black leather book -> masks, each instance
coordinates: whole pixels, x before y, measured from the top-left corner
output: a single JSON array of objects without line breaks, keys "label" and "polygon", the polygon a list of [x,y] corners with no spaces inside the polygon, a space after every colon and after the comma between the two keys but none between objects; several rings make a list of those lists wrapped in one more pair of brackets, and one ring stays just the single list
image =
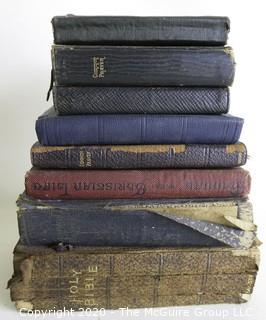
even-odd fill
[{"label": "black leather book", "polygon": [[151,114],[155,113],[168,114],[220,114],[228,112],[229,104],[229,92],[228,88],[201,87],[97,87],[93,86],[81,87],[54,86],[53,91],[53,99],[55,108],[60,115],[77,114],[111,113],[147,113]]},{"label": "black leather book", "polygon": [[115,16],[80,16],[69,15],[65,16],[57,16],[52,19],[52,23],[54,32],[54,43],[59,44],[134,44],[148,45],[153,44],[172,44],[176,45],[181,44],[206,45],[222,45],[226,43],[228,34],[230,27],[230,20],[226,17],[213,17],[209,16],[193,17],[159,17]]},{"label": "black leather book", "polygon": [[233,83],[235,66],[232,50],[230,47],[188,47],[166,46],[82,46],[54,45],[52,50],[53,73],[55,85],[76,86],[175,86],[199,86],[224,87],[229,86]]}]

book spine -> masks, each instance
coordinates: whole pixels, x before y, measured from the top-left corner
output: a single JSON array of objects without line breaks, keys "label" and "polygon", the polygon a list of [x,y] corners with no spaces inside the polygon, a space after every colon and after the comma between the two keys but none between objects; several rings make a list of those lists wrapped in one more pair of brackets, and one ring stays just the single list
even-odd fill
[{"label": "book spine", "polygon": [[106,113],[145,113],[154,114],[158,113],[165,114],[220,114],[228,112],[229,104],[229,92],[228,88],[209,88],[169,87],[67,87],[53,86],[53,96],[54,106],[60,115]]},{"label": "book spine", "polygon": [[220,198],[227,197],[246,197],[250,189],[250,176],[248,172],[242,169],[206,170],[202,169],[174,170],[102,170],[104,171],[96,170],[87,171],[81,170],[36,170],[29,171],[26,175],[25,180],[26,194],[35,198],[45,199],[92,199],[133,198],[137,199],[146,198],[154,199],[159,198],[193,198],[216,197]]},{"label": "book spine", "polygon": [[247,158],[247,151],[245,145],[241,143],[233,145],[150,145],[92,146],[43,146],[36,142],[31,149],[31,161],[33,166],[40,168],[46,168],[91,169],[119,169],[180,168],[227,168],[245,165]]},{"label": "book spine", "polygon": [[55,45],[52,49],[52,59],[55,84],[58,85],[88,86],[92,85],[97,86],[195,86],[225,87],[233,84],[235,65],[231,48],[201,47],[170,47],[106,46],[73,46]]},{"label": "book spine", "polygon": [[99,16],[95,17],[77,16],[57,16],[52,19],[52,23],[54,32],[54,42],[58,44],[132,44],[152,45],[156,43],[161,45],[165,44],[206,45],[225,45],[230,26],[230,20],[226,17],[121,17],[107,16],[103,17]]},{"label": "book spine", "polygon": [[[151,251],[138,253],[96,254],[72,253],[34,254],[28,257],[15,253],[14,260],[14,275],[10,283],[12,301],[20,301],[29,302],[31,309],[42,309],[50,304],[53,298],[53,306],[57,309],[61,307],[70,308],[94,307],[112,309],[122,307],[161,306],[173,301],[178,304],[189,304],[189,297],[193,297],[192,302],[206,303],[205,297],[213,297],[213,301],[219,296],[223,296],[228,300],[232,297],[248,295],[252,292],[257,270],[256,258],[257,250],[251,249],[224,252],[207,250],[202,252],[175,250],[163,253]],[[198,298],[199,293],[203,299]]]},{"label": "book spine", "polygon": [[111,145],[146,144],[232,144],[237,142],[240,136],[243,124],[243,119],[231,116],[215,115],[175,115],[121,114],[97,115],[51,116],[48,112],[48,116],[41,116],[36,123],[36,131],[39,142],[43,145],[53,146],[72,145]]},{"label": "book spine", "polygon": [[[215,247],[226,244],[232,247],[242,248],[245,240],[245,248],[252,246],[255,234],[247,231],[253,231],[257,228],[252,223],[252,207],[247,201],[217,200],[194,200],[189,199],[157,200],[127,200],[40,200],[21,195],[17,202],[18,208],[18,219],[20,239],[20,244],[31,245],[52,245],[56,243],[67,243],[77,246],[121,246],[125,247],[134,246],[150,247],[150,246]],[[102,227],[102,221],[105,221],[105,228]],[[240,230],[234,229],[240,225]],[[236,220],[232,225],[232,219]],[[222,232],[223,238],[219,237]],[[230,242],[228,239],[231,233]]]},{"label": "book spine", "polygon": [[[259,260],[259,250],[256,246],[249,249],[232,249],[227,247],[219,248],[189,248],[187,249],[175,247],[152,248],[136,247],[125,248],[121,247],[106,247],[102,248],[94,247],[75,247],[68,250],[60,245],[54,248],[43,246],[23,246],[19,244],[15,249],[14,258],[15,270],[20,270],[20,263],[26,259],[29,264],[29,268],[39,268],[43,265],[45,271],[42,275],[53,271],[52,269],[58,270],[62,265],[60,262],[61,259],[66,267],[63,271],[69,272],[75,265],[80,267],[82,272],[86,272],[87,266],[91,263],[97,266],[99,276],[105,277],[110,276],[120,277],[137,276],[167,276],[189,274],[200,275],[205,273],[214,274],[230,274],[234,273],[239,274],[257,271]],[[75,259],[81,263],[76,264]]]},{"label": "book spine", "polygon": [[[203,246],[217,247],[224,244],[219,241],[172,220],[145,210],[140,208],[135,210],[131,208],[116,207],[106,208],[89,208],[90,203],[87,210],[80,208],[72,208],[67,206],[59,208],[51,204],[49,209],[36,205],[35,207],[25,208],[20,208],[18,212],[18,220],[20,239],[20,243],[27,245],[52,245],[56,243],[68,243],[75,246],[137,246],[192,246],[196,247]],[[106,227],[102,227],[102,221],[105,221]],[[164,235],[167,231],[167,237]],[[116,229],[116,233],[112,232]]]}]

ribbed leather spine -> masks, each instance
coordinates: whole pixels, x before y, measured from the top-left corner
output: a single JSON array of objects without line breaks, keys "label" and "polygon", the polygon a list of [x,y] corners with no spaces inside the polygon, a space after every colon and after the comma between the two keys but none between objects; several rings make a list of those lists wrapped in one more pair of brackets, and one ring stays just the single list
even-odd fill
[{"label": "ribbed leather spine", "polygon": [[158,115],[136,114],[84,115],[62,116],[57,116],[52,110],[48,110],[43,116],[39,117],[36,123],[36,130],[39,142],[44,145],[58,146],[67,145],[91,145],[96,144],[101,145],[108,144],[112,145],[133,144],[212,144],[229,144],[236,143],[239,139],[243,123],[243,119],[231,116],[219,115]]}]

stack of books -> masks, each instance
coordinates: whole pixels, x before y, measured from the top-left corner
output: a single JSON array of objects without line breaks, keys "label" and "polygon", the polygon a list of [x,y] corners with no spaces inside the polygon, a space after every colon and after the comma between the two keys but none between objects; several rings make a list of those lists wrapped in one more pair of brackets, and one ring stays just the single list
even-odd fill
[{"label": "stack of books", "polygon": [[20,240],[14,251],[14,275],[10,281],[11,297],[18,309],[57,310],[61,309],[108,308],[173,306],[188,304],[224,303],[239,303],[247,301],[253,289],[259,262],[258,242],[250,203],[247,199],[250,189],[250,174],[242,168],[248,158],[245,145],[239,142],[243,119],[226,114],[229,107],[229,90],[234,78],[235,65],[232,49],[226,46],[230,20],[225,17],[91,17],[70,15],[53,17],[54,43],[52,50],[52,89],[54,106],[36,120],[37,141],[31,149],[32,169],[26,174],[25,183],[26,190],[18,199],[18,219]]}]

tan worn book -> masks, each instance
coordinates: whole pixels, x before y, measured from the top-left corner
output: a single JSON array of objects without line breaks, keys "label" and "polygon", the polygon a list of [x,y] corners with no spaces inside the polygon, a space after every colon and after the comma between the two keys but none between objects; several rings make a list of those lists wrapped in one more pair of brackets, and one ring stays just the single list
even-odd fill
[{"label": "tan worn book", "polygon": [[54,248],[17,245],[14,252],[14,273],[9,285],[11,292],[11,298],[18,309],[27,310],[57,310],[68,309],[81,310],[87,308],[104,308],[108,309],[170,306],[213,303],[237,303],[246,302],[253,289],[259,262],[259,250],[255,247],[248,249],[234,249],[226,247],[208,248],[136,248],[104,247],[73,247],[60,245]]}]

